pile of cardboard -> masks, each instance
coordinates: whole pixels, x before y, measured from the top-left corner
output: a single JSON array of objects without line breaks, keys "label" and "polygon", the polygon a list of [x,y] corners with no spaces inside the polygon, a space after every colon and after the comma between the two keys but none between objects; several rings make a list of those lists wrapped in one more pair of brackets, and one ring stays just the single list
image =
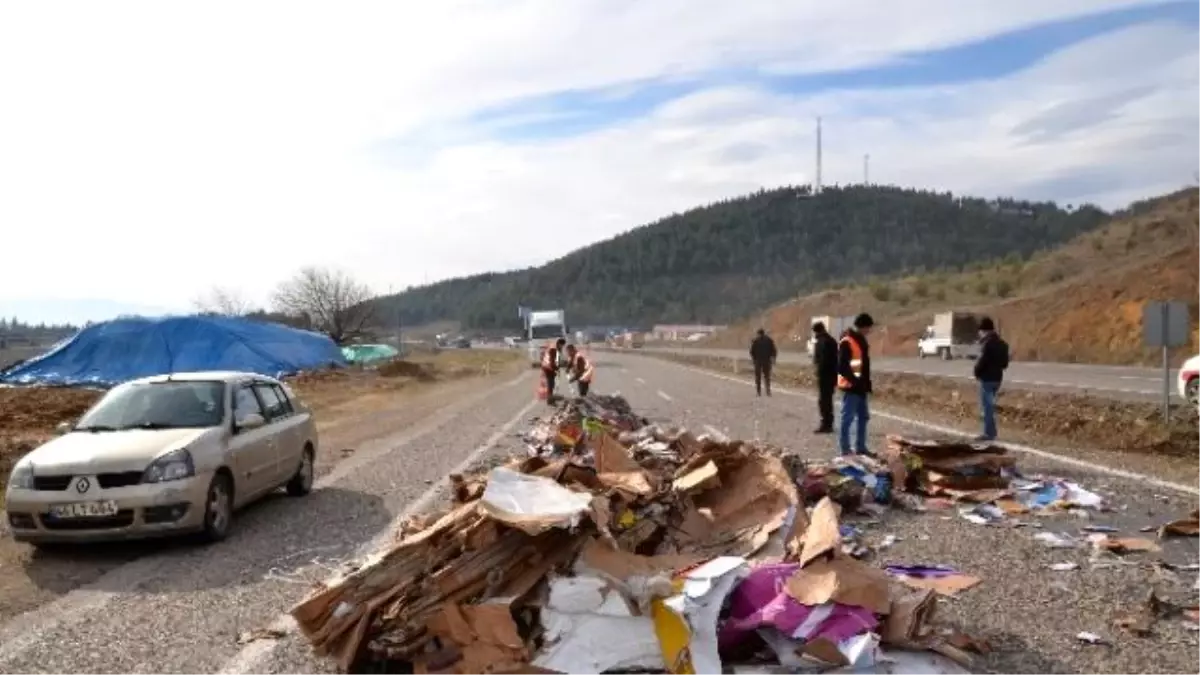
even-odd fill
[{"label": "pile of cardboard", "polygon": [[992,502],[1009,494],[1010,483],[1015,471],[1015,459],[1001,446],[990,444],[976,444],[947,440],[918,440],[889,435],[885,458],[890,469],[893,483],[897,488],[910,492],[919,492],[932,497],[947,497],[957,501],[984,503]]},{"label": "pile of cardboard", "polygon": [[600,409],[583,410],[577,402],[563,405],[531,446],[531,454],[482,475],[452,477],[453,504],[447,511],[409,521],[398,540],[293,608],[292,615],[318,654],[332,655],[344,670],[413,668],[413,672],[603,672],[613,670],[720,672],[724,664],[741,662],[821,667],[869,663],[880,655],[879,642],[895,647],[929,649],[968,658],[927,630],[934,600],[932,591],[914,593],[880,570],[841,552],[837,504],[823,498],[809,514],[796,487],[804,464],[771,448],[640,425],[611,401]]}]

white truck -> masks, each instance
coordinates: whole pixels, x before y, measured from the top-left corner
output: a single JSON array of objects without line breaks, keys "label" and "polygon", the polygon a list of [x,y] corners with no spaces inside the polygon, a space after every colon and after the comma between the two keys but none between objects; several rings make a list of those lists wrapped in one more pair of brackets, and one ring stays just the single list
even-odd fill
[{"label": "white truck", "polygon": [[935,356],[948,360],[959,358],[977,359],[981,351],[978,337],[979,321],[980,317],[971,312],[951,312],[937,313],[918,341],[918,354],[920,358]]},{"label": "white truck", "polygon": [[854,316],[846,316],[838,317],[827,315],[810,317],[809,323],[810,333],[806,342],[806,351],[810,357],[813,355],[815,347],[815,341],[811,335],[811,326],[819,322],[824,324],[828,333],[836,339],[840,339],[842,333],[853,325]]},{"label": "white truck", "polygon": [[[553,310],[529,311],[525,316],[525,336],[528,341],[528,354],[532,368],[540,366],[542,348],[547,341],[553,341],[559,338],[568,338],[569,333],[565,318],[565,310]],[[559,358],[561,363],[565,363],[565,355],[560,353]]]}]

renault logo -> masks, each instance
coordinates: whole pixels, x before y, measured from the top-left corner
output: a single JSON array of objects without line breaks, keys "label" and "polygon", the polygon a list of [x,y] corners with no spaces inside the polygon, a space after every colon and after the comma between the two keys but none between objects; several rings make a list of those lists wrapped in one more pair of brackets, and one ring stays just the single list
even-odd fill
[{"label": "renault logo", "polygon": [[76,485],[76,489],[78,493],[83,493],[87,492],[90,488],[90,480],[86,477],[82,477],[77,481]]}]

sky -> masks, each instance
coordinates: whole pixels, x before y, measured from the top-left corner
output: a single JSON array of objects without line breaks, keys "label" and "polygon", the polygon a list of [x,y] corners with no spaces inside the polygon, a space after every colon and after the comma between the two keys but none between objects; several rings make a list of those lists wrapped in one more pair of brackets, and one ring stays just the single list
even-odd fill
[{"label": "sky", "polygon": [[331,2],[252,0],[178,3],[110,1],[0,3],[0,313],[44,321],[102,319],[124,312],[185,312],[213,286],[235,289],[251,302],[266,304],[274,287],[306,264],[342,269],[380,293],[460,275],[535,265],[676,211],[761,189],[813,181],[815,118],[823,118],[824,184],[862,182],[864,155],[870,154],[870,182],[1114,207],[1191,184],[1200,170],[1200,85],[1198,81],[1198,3],[1145,0],[558,0],[430,0]]}]

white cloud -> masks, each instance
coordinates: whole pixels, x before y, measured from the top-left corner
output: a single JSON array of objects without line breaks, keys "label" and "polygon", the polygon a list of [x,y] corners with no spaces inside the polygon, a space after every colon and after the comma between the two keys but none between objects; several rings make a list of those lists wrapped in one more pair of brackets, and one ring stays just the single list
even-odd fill
[{"label": "white cloud", "polygon": [[[195,6],[172,3],[8,3],[0,12],[0,220],[4,225],[0,296],[108,297],[183,308],[208,285],[238,286],[263,299],[273,283],[303,263],[337,264],[353,270],[378,289],[497,267],[531,264],[669,212],[759,187],[810,179],[813,116],[826,117],[826,182],[858,180],[863,152],[871,152],[873,180],[988,193],[1025,190],[1100,166],[1100,192],[1063,197],[1120,200],[1178,186],[1196,170],[1197,86],[1195,32],[1170,24],[1146,25],[1090,40],[1004,80],[949,87],[837,92],[794,98],[746,86],[699,91],[618,126],[562,140],[506,143],[452,124],[491,105],[570,89],[619,88],[659,77],[696,78],[713,69],[808,72],[879,63],[913,51],[954,45],[1037,23],[1146,2],[1085,0],[984,2],[963,13],[960,0],[804,2],[589,1],[431,3],[210,2]],[[1037,120],[1060,127],[1094,111],[1069,103],[1098,97],[1108,108],[1074,133],[1029,134]],[[379,158],[407,147],[388,144],[420,132],[420,156]]]}]

